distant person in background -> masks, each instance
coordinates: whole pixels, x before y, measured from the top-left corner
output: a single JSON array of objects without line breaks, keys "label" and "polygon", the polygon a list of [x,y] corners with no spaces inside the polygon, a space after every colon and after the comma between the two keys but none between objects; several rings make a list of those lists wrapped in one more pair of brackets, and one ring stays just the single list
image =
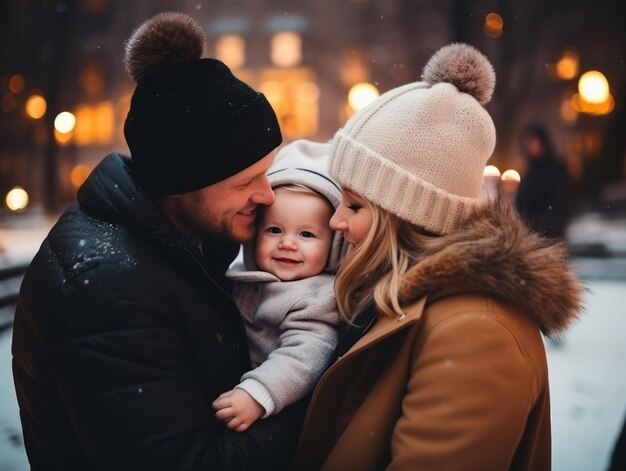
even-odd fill
[{"label": "distant person in background", "polygon": [[515,200],[516,209],[529,226],[533,230],[544,236],[555,238],[564,239],[567,226],[572,214],[573,206],[573,197],[571,177],[565,164],[555,154],[549,134],[545,126],[539,123],[534,122],[526,125],[520,135],[520,148],[527,165],[526,173],[522,177]]}]

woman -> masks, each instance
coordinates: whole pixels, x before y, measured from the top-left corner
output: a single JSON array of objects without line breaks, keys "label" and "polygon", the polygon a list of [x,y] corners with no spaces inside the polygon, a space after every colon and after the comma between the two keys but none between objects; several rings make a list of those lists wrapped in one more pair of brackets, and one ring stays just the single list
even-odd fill
[{"label": "woman", "polygon": [[490,100],[495,81],[494,71],[485,57],[469,45],[453,44],[435,54],[424,69],[423,80],[391,90],[354,116],[333,138],[329,161],[330,174],[344,186],[343,200],[330,222],[354,246],[339,270],[336,283],[338,307],[351,324],[339,341],[337,359],[321,379],[313,395],[293,466],[296,470],[462,470],[550,469],[550,405],[546,359],[541,332],[548,335],[566,328],[581,308],[582,286],[566,264],[563,248],[529,231],[503,202],[480,202],[483,169],[495,146],[495,128],[483,105]]}]

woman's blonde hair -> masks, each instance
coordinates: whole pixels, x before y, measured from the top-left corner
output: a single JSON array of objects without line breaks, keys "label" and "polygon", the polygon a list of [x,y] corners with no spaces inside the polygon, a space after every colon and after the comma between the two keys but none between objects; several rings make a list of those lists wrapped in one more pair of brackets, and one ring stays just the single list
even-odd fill
[{"label": "woman's blonde hair", "polygon": [[350,252],[341,265],[336,277],[335,286],[338,307],[343,316],[349,321],[373,302],[382,314],[392,317],[403,317],[404,313],[399,300],[399,294],[404,274],[424,257],[421,249],[427,240],[437,236],[418,227],[373,204],[366,201],[372,212],[372,225],[364,240]]}]

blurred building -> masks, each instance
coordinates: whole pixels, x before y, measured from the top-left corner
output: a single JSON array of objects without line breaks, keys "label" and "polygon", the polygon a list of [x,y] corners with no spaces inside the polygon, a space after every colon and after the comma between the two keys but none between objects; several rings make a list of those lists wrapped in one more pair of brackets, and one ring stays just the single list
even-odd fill
[{"label": "blurred building", "polygon": [[[607,114],[585,112],[574,98],[577,79],[588,66],[603,70],[614,88],[624,89],[624,65],[604,51],[624,51],[624,34],[606,24],[612,16],[608,1],[599,0],[591,11],[587,1],[547,2],[532,0],[509,2],[454,0],[155,0],[148,2],[127,2],[123,0],[43,0],[5,4],[0,22],[0,39],[4,45],[0,57],[0,194],[5,207],[4,194],[16,184],[26,189],[32,203],[50,206],[69,200],[94,165],[110,150],[129,152],[123,137],[123,125],[134,86],[122,67],[123,42],[137,25],[157,12],[173,10],[189,13],[206,29],[208,54],[224,60],[239,77],[264,92],[277,111],[286,141],[301,137],[328,140],[348,116],[378,93],[419,78],[424,64],[433,51],[452,40],[473,43],[487,54],[499,74],[495,97],[488,106],[500,133],[494,161],[499,167],[516,166],[514,140],[517,129],[527,117],[545,117],[573,171],[581,178],[587,163],[601,157],[610,120],[624,106],[616,95]],[[624,164],[624,148],[611,151],[617,166]]]}]

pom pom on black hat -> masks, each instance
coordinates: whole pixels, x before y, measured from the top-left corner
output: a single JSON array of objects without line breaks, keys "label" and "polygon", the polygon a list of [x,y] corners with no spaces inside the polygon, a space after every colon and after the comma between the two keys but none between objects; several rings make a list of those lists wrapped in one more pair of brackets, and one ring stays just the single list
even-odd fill
[{"label": "pom pom on black hat", "polygon": [[124,64],[129,75],[135,82],[139,82],[149,71],[160,65],[185,62],[202,58],[206,39],[203,30],[192,18],[185,14],[173,12],[165,12],[156,15],[137,28],[125,44]]},{"label": "pom pom on black hat", "polygon": [[125,137],[131,152],[133,175],[144,188],[158,195],[173,195],[195,191],[223,180],[243,170],[269,154],[281,143],[282,137],[275,112],[264,96],[237,78],[223,62],[215,59],[203,57],[205,38],[202,28],[190,17],[184,14],[167,12],[155,15],[136,29],[125,45],[125,63],[130,76],[137,82],[124,128]]},{"label": "pom pom on black hat", "polygon": [[451,83],[460,91],[471,95],[483,106],[491,100],[495,85],[495,73],[489,60],[480,52],[470,45],[459,43],[453,43],[438,50],[430,59],[423,70],[422,79],[431,85],[439,83]]}]

